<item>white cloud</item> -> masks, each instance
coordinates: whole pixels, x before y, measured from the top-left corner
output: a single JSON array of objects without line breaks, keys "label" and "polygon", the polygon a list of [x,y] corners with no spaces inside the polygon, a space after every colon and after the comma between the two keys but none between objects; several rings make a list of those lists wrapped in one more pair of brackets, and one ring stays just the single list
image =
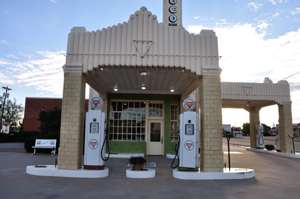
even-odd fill
[{"label": "white cloud", "polygon": [[49,0],[50,2],[56,4],[57,2],[57,0]]},{"label": "white cloud", "polygon": [[267,29],[269,26],[269,24],[265,21],[260,21],[256,26],[258,31],[261,32],[265,33]]},{"label": "white cloud", "polygon": [[[276,82],[295,73],[300,72],[300,30],[289,32],[275,38],[266,38],[266,24],[233,24],[235,25],[215,26],[217,27],[188,26],[188,31],[195,33],[199,33],[201,29],[207,28],[205,29],[213,28],[218,36],[219,44],[219,52],[222,57],[220,61],[220,65],[223,70],[222,73],[222,81],[258,82],[263,82],[265,76],[269,77],[275,82]],[[300,73],[288,79],[291,83],[291,93],[293,104],[293,120],[296,122],[300,122],[300,91],[299,86]],[[263,120],[269,124],[276,123],[278,119],[270,116],[274,115],[277,116],[277,110],[273,108],[273,114],[272,113],[267,116],[267,114],[263,114],[264,108],[262,112]],[[235,122],[240,123],[245,120],[248,121],[248,117],[244,118],[239,115],[235,117],[231,113],[230,117],[234,118]],[[269,107],[267,110],[270,112]]]},{"label": "white cloud", "polygon": [[[61,96],[62,94],[63,76],[63,72],[62,67],[65,62],[65,56],[63,55],[64,51],[58,51],[54,52],[48,51],[41,51],[36,53],[35,57],[24,58],[16,56],[13,56],[13,58],[9,58],[1,59],[0,62],[4,67],[0,67],[0,77],[2,81],[1,73],[5,76],[10,78],[11,82],[9,83],[12,84],[21,85],[34,88],[37,91],[47,93],[51,93],[52,95]],[[14,58],[18,57],[18,59]]]},{"label": "white cloud", "polygon": [[195,16],[192,18],[196,20],[200,19],[200,16]]},{"label": "white cloud", "polygon": [[300,14],[300,7],[296,7],[292,12],[291,10],[291,15],[296,15]]},{"label": "white cloud", "polygon": [[252,1],[247,4],[249,8],[250,8],[254,11],[257,12],[262,6],[263,5],[255,2],[256,1]]},{"label": "white cloud", "polygon": [[0,83],[3,85],[10,85],[14,84],[14,81],[8,76],[0,72]]},{"label": "white cloud", "polygon": [[8,45],[9,44],[7,40],[0,40],[0,45]]},{"label": "white cloud", "polygon": [[288,1],[286,0],[268,0],[272,5],[276,5],[280,4],[285,3]]},{"label": "white cloud", "polygon": [[272,17],[277,17],[281,14],[278,12],[274,12],[276,13],[272,14]]}]

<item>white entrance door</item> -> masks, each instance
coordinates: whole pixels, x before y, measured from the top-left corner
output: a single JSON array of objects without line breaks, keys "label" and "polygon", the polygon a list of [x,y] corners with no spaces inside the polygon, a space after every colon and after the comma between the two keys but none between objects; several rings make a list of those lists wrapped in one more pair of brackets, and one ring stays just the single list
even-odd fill
[{"label": "white entrance door", "polygon": [[147,154],[150,155],[163,155],[164,153],[164,143],[163,120],[150,120],[148,121],[147,136]]}]

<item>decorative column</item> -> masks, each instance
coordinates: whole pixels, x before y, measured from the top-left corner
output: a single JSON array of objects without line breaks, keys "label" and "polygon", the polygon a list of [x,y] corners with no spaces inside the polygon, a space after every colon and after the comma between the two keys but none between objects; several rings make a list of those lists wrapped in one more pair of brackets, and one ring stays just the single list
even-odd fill
[{"label": "decorative column", "polygon": [[221,94],[220,71],[218,70],[207,70],[203,71],[203,75],[201,80],[200,93],[201,121],[201,128],[200,139],[201,145],[200,165],[201,171],[223,171],[223,164],[224,166],[223,157],[223,145],[222,139],[223,135],[222,120],[222,105]]},{"label": "decorative column", "polygon": [[62,105],[61,121],[60,138],[60,144],[58,156],[58,167],[61,169],[77,169],[81,168],[83,151],[83,120],[85,97],[85,82],[82,71],[82,66],[64,66],[64,83]]},{"label": "decorative column", "polygon": [[279,132],[280,148],[281,152],[287,153],[291,152],[291,142],[289,136],[289,135],[292,136],[293,135],[292,118],[291,106],[291,102],[286,102],[288,103],[283,103],[278,105],[279,111]]},{"label": "decorative column", "polygon": [[257,131],[257,126],[260,122],[259,115],[260,107],[249,107],[248,111],[249,111],[250,130],[250,147],[252,148],[256,148]]}]

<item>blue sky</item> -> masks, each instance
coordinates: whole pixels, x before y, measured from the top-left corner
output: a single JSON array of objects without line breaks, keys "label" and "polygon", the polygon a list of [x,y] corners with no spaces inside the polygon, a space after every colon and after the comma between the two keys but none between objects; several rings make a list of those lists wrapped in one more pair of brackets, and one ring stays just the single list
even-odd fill
[{"label": "blue sky", "polygon": [[[84,26],[89,30],[99,29],[128,20],[129,16],[142,6],[146,6],[150,10],[162,21],[162,0],[21,0],[0,0],[0,85],[8,85],[13,88],[12,95],[18,102],[24,104],[25,96],[37,96],[60,97],[62,92],[62,72],[61,67],[64,63],[64,53],[66,48],[68,31],[74,26]],[[300,57],[300,0],[227,0],[223,1],[217,0],[204,1],[192,0],[183,0],[183,23],[186,29],[197,34],[203,28],[210,28],[216,31],[219,39],[220,53],[223,57],[220,63],[223,70],[222,81],[263,81],[264,76],[270,76],[275,82],[293,73],[300,71],[300,59],[294,57]],[[300,122],[300,74],[289,79],[292,84],[293,113],[295,122]],[[262,119],[269,124],[276,123],[278,118],[271,118],[267,116],[276,112],[276,108],[270,107],[262,111]],[[229,115],[235,114],[242,115],[240,122],[248,119],[247,112],[227,110],[224,114]],[[247,49],[241,54],[239,47]],[[226,122],[231,122],[232,118],[227,116]],[[281,52],[278,57],[274,49]],[[255,49],[260,46],[261,52]],[[258,44],[253,47],[253,43]],[[244,45],[240,45],[241,41]]]}]

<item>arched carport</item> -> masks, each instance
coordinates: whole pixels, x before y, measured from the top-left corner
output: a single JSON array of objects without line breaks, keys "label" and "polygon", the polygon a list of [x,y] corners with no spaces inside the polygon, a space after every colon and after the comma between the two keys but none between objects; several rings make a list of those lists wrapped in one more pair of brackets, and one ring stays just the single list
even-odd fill
[{"label": "arched carport", "polygon": [[291,109],[290,90],[288,82],[284,81],[280,81],[277,83],[273,83],[270,81],[266,81],[263,83],[244,83],[222,82],[222,106],[225,108],[241,108],[246,110],[249,112],[250,130],[250,144],[251,148],[256,148],[256,144],[257,126],[260,123],[259,114],[260,109],[264,107],[277,104],[278,106],[279,120],[279,124],[280,150],[285,153],[290,152],[291,146],[290,141],[288,135],[292,135],[292,120]]}]

